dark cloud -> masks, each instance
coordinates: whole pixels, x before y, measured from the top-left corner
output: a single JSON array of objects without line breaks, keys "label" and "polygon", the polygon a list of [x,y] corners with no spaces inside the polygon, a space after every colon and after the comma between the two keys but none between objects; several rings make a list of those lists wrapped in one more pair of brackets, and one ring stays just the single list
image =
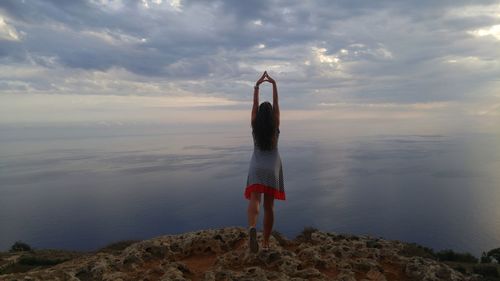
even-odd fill
[{"label": "dark cloud", "polygon": [[[484,12],[487,7],[495,1],[348,1],[206,1],[184,0],[179,8],[168,1],[158,4],[152,1],[132,1],[21,1],[7,0],[0,2],[0,12],[7,24],[17,32],[19,40],[10,40],[0,37],[0,60],[5,64],[20,63],[45,68],[80,69],[87,71],[106,71],[117,68],[133,73],[146,83],[148,79],[166,79],[185,91],[210,93],[235,99],[243,99],[243,94],[234,95],[234,91],[244,91],[255,78],[260,70],[269,69],[282,83],[282,89],[290,93],[290,101],[303,105],[342,100],[358,102],[426,102],[463,99],[499,74],[499,67],[487,63],[499,57],[498,40],[489,37],[475,38],[469,31],[500,24],[500,19],[493,13]],[[471,5],[484,8],[482,12],[466,14]],[[30,84],[40,79],[30,77],[21,80]],[[195,84],[182,81],[197,80]],[[316,94],[318,90],[330,94]]]}]

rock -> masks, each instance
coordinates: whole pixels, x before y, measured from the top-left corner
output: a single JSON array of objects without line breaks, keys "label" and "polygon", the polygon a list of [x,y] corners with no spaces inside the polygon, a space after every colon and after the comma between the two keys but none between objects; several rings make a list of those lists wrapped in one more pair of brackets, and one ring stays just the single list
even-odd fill
[{"label": "rock", "polygon": [[379,281],[385,281],[387,280],[383,273],[377,270],[373,269],[371,269],[366,273],[366,277],[368,280]]},{"label": "rock", "polygon": [[378,248],[378,249],[382,248],[382,245],[376,240],[369,240],[367,241],[366,242],[366,247],[369,248]]},{"label": "rock", "polygon": [[353,272],[342,272],[337,276],[336,280],[341,281],[357,281]]},{"label": "rock", "polygon": [[[216,281],[223,280],[292,280],[296,281],[309,280],[333,280],[354,281],[357,277],[365,281],[408,280],[439,280],[468,281],[479,280],[477,276],[466,276],[437,261],[416,256],[403,256],[399,254],[405,246],[405,243],[364,236],[341,235],[309,229],[302,236],[290,241],[276,231],[271,238],[269,250],[252,253],[248,250],[246,227],[229,227],[220,229],[212,229],[186,233],[178,235],[167,235],[134,243],[119,251],[80,255],[54,266],[34,268],[28,272],[0,275],[0,280],[69,280],[74,281],[97,280],[211,280]],[[15,266],[17,258],[13,254],[1,260],[3,267]],[[262,240],[262,233],[258,232],[258,241]]]},{"label": "rock", "polygon": [[307,268],[305,269],[299,270],[294,273],[294,276],[302,278],[309,279],[316,277],[322,277],[322,276],[321,272],[314,268]]},{"label": "rock", "polygon": [[451,271],[448,267],[442,266],[440,266],[436,271],[436,277],[447,280],[450,279],[451,275]]},{"label": "rock", "polygon": [[353,265],[353,269],[356,271],[363,272],[367,272],[374,267],[376,267],[376,264],[370,260],[364,259],[360,259],[356,261],[355,261]]}]

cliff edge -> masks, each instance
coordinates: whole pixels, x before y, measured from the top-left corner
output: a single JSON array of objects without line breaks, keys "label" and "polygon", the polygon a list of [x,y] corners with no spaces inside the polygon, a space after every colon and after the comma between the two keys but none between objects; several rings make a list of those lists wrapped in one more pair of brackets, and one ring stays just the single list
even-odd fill
[{"label": "cliff edge", "polygon": [[[175,235],[167,235],[132,243],[118,250],[105,250],[94,253],[78,255],[56,265],[30,269],[23,273],[1,274],[0,280],[179,280],[295,280],[399,280],[481,280],[477,275],[465,275],[438,261],[411,253],[412,244],[364,236],[344,235],[319,231],[314,229],[307,229],[295,239],[289,240],[275,232],[271,238],[271,248],[254,254],[249,252],[247,243],[248,239],[247,229],[239,227],[228,227],[220,229],[211,229]],[[7,258],[13,263],[23,254],[13,254]],[[257,235],[261,242],[262,233]]]}]

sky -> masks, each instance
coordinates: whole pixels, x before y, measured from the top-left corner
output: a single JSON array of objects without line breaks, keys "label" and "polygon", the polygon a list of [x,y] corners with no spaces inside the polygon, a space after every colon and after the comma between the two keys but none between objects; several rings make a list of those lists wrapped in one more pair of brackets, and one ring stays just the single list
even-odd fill
[{"label": "sky", "polygon": [[[392,119],[418,119],[428,123],[436,119],[445,119],[459,127],[461,120],[475,120],[472,124],[483,124],[487,130],[495,130],[500,113],[500,3],[496,1],[359,1],[303,1],[269,0],[265,1],[127,0],[44,0],[1,0],[0,5],[0,125],[97,122],[226,122],[248,119],[254,84],[264,70],[277,80],[283,120]],[[267,83],[261,87],[262,100],[271,99],[271,86]]]}]

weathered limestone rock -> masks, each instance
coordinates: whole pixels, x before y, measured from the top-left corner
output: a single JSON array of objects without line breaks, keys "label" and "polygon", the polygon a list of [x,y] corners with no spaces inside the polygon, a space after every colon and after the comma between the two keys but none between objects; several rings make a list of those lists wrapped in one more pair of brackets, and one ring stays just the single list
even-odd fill
[{"label": "weathered limestone rock", "polygon": [[[278,233],[274,233],[270,241],[270,249],[252,253],[248,250],[246,228],[238,227],[219,228],[192,232],[176,235],[166,235],[135,243],[118,252],[83,255],[48,268],[35,269],[24,273],[0,275],[0,280],[68,280],[75,281],[98,280],[179,280],[211,280],[215,281],[234,280],[292,280],[296,281],[309,280],[335,280],[352,281],[356,280],[375,281],[398,280],[453,280],[474,281],[474,277],[464,275],[437,261],[420,257],[410,257],[398,255],[406,244],[398,241],[391,241],[365,236],[342,235],[309,229],[307,233],[294,240],[289,240]],[[262,240],[262,233],[258,233],[258,240]]]}]

